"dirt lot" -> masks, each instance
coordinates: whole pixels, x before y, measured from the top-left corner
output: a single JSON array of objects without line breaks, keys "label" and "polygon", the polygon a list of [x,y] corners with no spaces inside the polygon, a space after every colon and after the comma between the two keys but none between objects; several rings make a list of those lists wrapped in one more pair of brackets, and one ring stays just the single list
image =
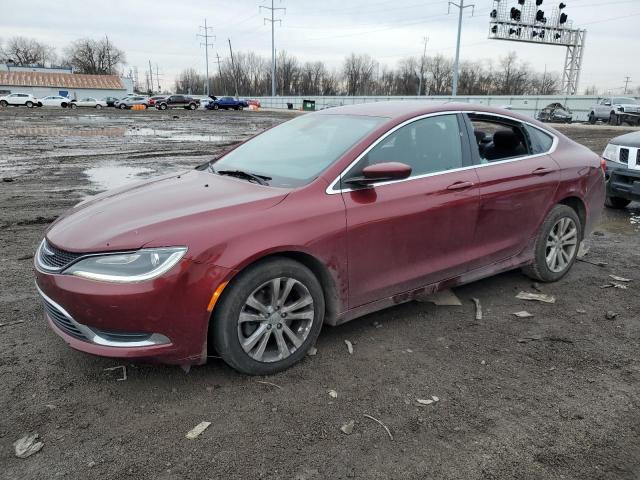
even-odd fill
[{"label": "dirt lot", "polygon": [[[194,479],[199,478],[340,479],[633,479],[640,479],[640,297],[635,294],[640,286],[640,209],[637,204],[622,212],[607,211],[597,233],[588,240],[591,249],[586,260],[608,262],[604,268],[580,261],[563,281],[542,286],[540,290],[558,297],[555,305],[531,303],[514,298],[519,291],[534,291],[531,281],[516,271],[456,289],[463,306],[441,307],[414,302],[374,314],[336,328],[326,328],[318,339],[318,353],[290,371],[268,378],[241,377],[216,359],[186,374],[178,368],[127,364],[128,380],[118,381],[119,373],[104,370],[122,363],[74,352],[46,327],[33,283],[31,256],[49,222],[83,197],[135,177],[194,167],[226,145],[289,117],[286,113],[218,112],[77,112],[12,109],[0,112],[0,177],[11,181],[0,182],[0,267],[0,442],[0,479]],[[626,130],[620,127],[564,126],[566,134],[601,153],[608,139]],[[15,458],[12,443],[29,432],[38,433],[45,447],[27,460]],[[633,279],[628,289],[602,288],[611,273]],[[213,424],[196,440],[185,439],[185,433],[204,419]],[[485,318],[475,322],[472,296],[481,299]],[[353,434],[344,435],[339,426],[355,419]],[[527,309],[535,317],[517,320],[511,313]],[[420,407],[415,400],[438,396],[437,403]],[[364,414],[374,416],[390,428],[392,441],[383,428]],[[350,356],[343,340],[351,340],[355,350]],[[604,318],[607,311],[618,313],[612,321]],[[338,391],[335,399],[327,395],[330,388]]]}]

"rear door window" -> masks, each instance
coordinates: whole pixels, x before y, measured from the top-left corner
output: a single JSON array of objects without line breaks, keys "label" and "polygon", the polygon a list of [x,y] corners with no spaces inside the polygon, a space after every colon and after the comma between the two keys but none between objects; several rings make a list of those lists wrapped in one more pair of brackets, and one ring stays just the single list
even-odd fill
[{"label": "rear door window", "polygon": [[531,145],[532,154],[540,154],[547,153],[552,148],[553,142],[553,137],[549,134],[535,127],[528,125],[524,125],[530,141]]},{"label": "rear door window", "polygon": [[532,154],[529,138],[522,123],[515,120],[484,114],[469,113],[467,117],[473,130],[473,150],[477,153],[480,163],[489,163],[511,159],[515,159],[528,156]]}]

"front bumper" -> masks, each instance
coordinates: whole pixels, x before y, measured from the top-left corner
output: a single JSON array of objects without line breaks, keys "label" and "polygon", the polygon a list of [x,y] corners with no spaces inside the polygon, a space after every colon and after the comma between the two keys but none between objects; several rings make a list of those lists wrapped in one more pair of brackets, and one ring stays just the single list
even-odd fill
[{"label": "front bumper", "polygon": [[606,188],[607,196],[623,198],[634,201],[640,201],[640,169],[633,169],[625,167],[624,165],[616,162],[607,161],[606,179]]},{"label": "front bumper", "polygon": [[90,280],[71,275],[46,273],[36,270],[36,285],[45,306],[45,316],[51,328],[74,349],[100,356],[143,360],[153,362],[184,365],[205,363],[207,356],[207,336],[210,313],[207,308],[212,295],[219,284],[227,280],[231,273],[229,269],[183,260],[165,275],[150,281],[130,284],[115,284]]}]

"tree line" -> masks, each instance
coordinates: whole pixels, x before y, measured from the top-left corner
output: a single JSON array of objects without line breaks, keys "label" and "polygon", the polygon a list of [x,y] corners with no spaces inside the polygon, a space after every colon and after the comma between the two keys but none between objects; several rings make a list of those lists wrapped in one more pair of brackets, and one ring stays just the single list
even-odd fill
[{"label": "tree line", "polygon": [[0,63],[19,66],[37,66],[42,67],[49,66],[72,67],[76,73],[113,75],[118,74],[120,69],[126,62],[125,53],[111,42],[107,36],[99,39],[84,38],[76,40],[63,49],[60,56],[53,47],[31,38],[16,36],[9,39],[5,42],[0,42]]},{"label": "tree line", "polygon": [[[451,95],[453,60],[442,55],[428,56],[412,56],[401,59],[394,68],[382,64],[369,55],[352,53],[345,57],[340,68],[331,69],[322,61],[311,62],[303,61],[285,51],[280,51],[276,60],[276,75],[277,95],[283,96],[296,95],[308,96],[317,95]],[[490,60],[461,62],[460,67],[458,95],[550,95],[559,93],[561,86],[560,76],[555,73],[537,72],[527,63],[520,60],[514,51],[494,62]],[[216,95],[262,96],[271,94],[271,59],[263,57],[253,52],[241,52],[234,55],[234,61],[227,59],[221,62],[209,79],[210,91]],[[204,94],[206,90],[206,77],[192,67],[183,71],[177,76],[174,87],[176,93]]]}]

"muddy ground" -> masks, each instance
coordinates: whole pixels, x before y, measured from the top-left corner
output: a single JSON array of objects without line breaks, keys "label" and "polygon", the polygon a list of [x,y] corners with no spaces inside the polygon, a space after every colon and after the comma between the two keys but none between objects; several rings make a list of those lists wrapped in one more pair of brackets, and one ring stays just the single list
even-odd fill
[{"label": "muddy ground", "polygon": [[[516,270],[457,289],[462,307],[439,307],[423,303],[406,304],[321,332],[317,355],[288,371],[266,379],[240,376],[217,359],[186,374],[179,368],[127,364],[127,381],[118,381],[119,373],[105,370],[123,363],[75,352],[46,327],[33,283],[31,256],[49,222],[83,197],[136,177],[193,167],[229,144],[289,117],[286,113],[252,112],[77,112],[9,109],[0,112],[0,176],[11,181],[0,182],[0,454],[0,479],[199,479],[203,478],[336,479],[640,479],[640,295],[640,209],[636,203],[625,211],[607,211],[590,243],[589,262],[607,262],[604,268],[580,261],[563,281],[542,286],[541,290],[558,298],[555,305],[531,303],[514,298],[519,291],[534,291],[530,281]],[[626,130],[618,127],[568,126],[563,131],[601,153],[608,139]],[[14,457],[13,442],[27,433],[38,433],[45,447],[26,460]],[[627,289],[601,288],[611,273],[632,279]],[[203,420],[213,424],[196,440],[185,439],[185,433]],[[482,300],[484,319],[475,322],[472,296]],[[535,317],[517,320],[511,313],[527,309]],[[339,427],[355,419],[353,434],[345,435]],[[438,396],[439,402],[421,407],[416,400]],[[389,427],[393,441],[380,425],[363,415],[374,416]],[[352,341],[355,350],[350,356],[343,340]],[[608,310],[618,314],[612,321],[604,317]],[[335,399],[327,395],[330,389],[338,391]]]}]

